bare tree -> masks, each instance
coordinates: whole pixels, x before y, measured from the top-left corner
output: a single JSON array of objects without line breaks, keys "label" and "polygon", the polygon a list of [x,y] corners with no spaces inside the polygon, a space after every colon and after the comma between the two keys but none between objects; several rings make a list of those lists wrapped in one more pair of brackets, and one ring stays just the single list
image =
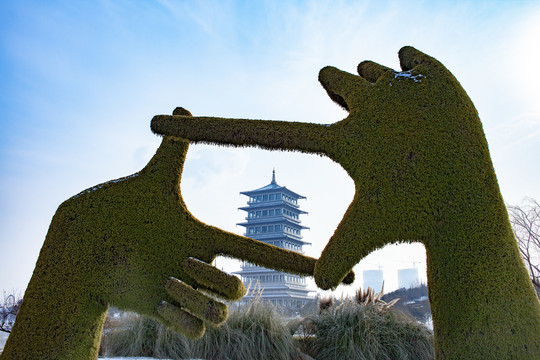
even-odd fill
[{"label": "bare tree", "polygon": [[538,293],[540,290],[540,204],[535,200],[531,198],[525,198],[520,206],[508,206],[511,224],[515,235],[518,242],[521,254],[527,267],[532,281]]},{"label": "bare tree", "polygon": [[14,291],[8,294],[4,290],[4,296],[3,302],[0,306],[0,331],[10,333],[14,323],[17,314],[22,302],[22,298],[20,296],[16,296]]}]

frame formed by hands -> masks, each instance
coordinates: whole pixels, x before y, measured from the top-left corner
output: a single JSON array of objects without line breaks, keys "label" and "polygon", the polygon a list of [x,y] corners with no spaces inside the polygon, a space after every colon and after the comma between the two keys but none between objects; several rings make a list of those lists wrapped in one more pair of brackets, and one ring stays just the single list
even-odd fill
[{"label": "frame formed by hands", "polygon": [[351,268],[369,253],[390,243],[419,241],[425,245],[427,255],[429,294],[433,318],[436,359],[538,359],[540,352],[540,305],[521,259],[495,175],[483,129],[475,107],[455,77],[437,60],[411,47],[404,47],[398,52],[402,71],[398,72],[370,61],[359,63],[359,77],[328,66],[320,71],[319,80],[331,99],[349,111],[348,118],[328,126],[308,123],[201,117],[156,116],[152,121],[152,130],[159,134],[178,136],[193,141],[299,151],[326,155],[341,165],[355,182],[356,191],[353,201],[315,266],[315,279],[319,287],[326,289],[337,286]]},{"label": "frame formed by hands", "polygon": [[[76,195],[60,205],[52,221],[12,332],[5,346],[1,359],[97,359],[104,319],[109,305],[155,318],[192,338],[201,337],[205,330],[205,322],[220,324],[226,319],[228,313],[225,305],[204,294],[199,289],[232,301],[244,296],[244,286],[237,277],[223,273],[209,264],[219,254],[240,258],[256,264],[298,274],[312,275],[316,260],[305,256],[215,228],[198,221],[187,210],[180,192],[180,180],[188,144],[186,140],[167,136],[163,140],[155,155],[144,169],[134,175],[95,186]],[[186,109],[177,108],[173,115],[192,116]],[[347,282],[353,282],[352,273]]]}]

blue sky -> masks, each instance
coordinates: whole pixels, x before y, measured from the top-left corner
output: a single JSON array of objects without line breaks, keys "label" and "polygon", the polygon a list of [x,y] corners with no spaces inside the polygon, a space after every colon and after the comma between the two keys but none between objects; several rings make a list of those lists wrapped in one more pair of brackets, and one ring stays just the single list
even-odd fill
[{"label": "blue sky", "polygon": [[[90,186],[137,172],[147,163],[161,140],[150,132],[149,123],[154,114],[169,114],[177,106],[184,106],[196,115],[334,123],[347,115],[328,98],[316,80],[319,69],[329,64],[354,73],[357,63],[368,58],[398,70],[397,50],[410,44],[440,60],[454,73],[476,105],[482,119],[503,196],[508,203],[518,204],[525,195],[540,200],[538,156],[540,149],[540,72],[536,69],[540,61],[540,3],[533,1],[420,1],[416,2],[384,1],[5,1],[0,2],[0,245],[3,265],[0,275],[0,289],[23,291],[30,277],[53,214],[62,201]],[[301,206],[310,213],[302,221],[312,229],[303,236],[314,245],[306,250],[308,255],[318,257],[352,198],[354,186],[341,167],[327,159],[303,154],[196,145],[190,147],[181,188],[188,207],[199,219],[233,232],[242,233],[242,228],[234,226],[244,217],[237,209],[246,202],[239,192],[267,185],[275,167],[278,182],[308,197]],[[395,286],[397,268],[412,267],[412,261],[426,262],[421,245],[386,248],[362,262],[355,271],[383,266],[389,289]],[[235,265],[224,261],[221,265],[233,271]]]}]

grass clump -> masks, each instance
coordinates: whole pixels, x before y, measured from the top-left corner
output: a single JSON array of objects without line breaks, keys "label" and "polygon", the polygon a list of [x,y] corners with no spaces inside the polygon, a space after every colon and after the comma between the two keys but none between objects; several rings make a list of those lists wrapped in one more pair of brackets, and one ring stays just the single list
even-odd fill
[{"label": "grass clump", "polygon": [[332,300],[326,299],[322,301],[327,306],[318,313],[287,321],[276,307],[267,302],[256,300],[240,306],[234,310],[224,324],[218,327],[209,327],[203,337],[198,340],[191,340],[152,319],[135,315],[128,316],[112,325],[104,334],[101,354],[108,356],[138,356],[174,359],[240,360],[263,359],[288,360],[313,359],[318,360],[414,360],[432,360],[434,357],[432,332],[409,316],[388,304],[380,301],[362,302],[357,299],[341,299],[335,306]]},{"label": "grass clump", "polygon": [[133,314],[129,314],[128,316],[117,323],[116,327],[104,332],[100,351],[101,355],[127,357],[148,357],[165,358],[182,359],[190,356],[190,341],[184,336],[164,326],[157,321],[150,318]]},{"label": "grass clump", "polygon": [[140,316],[129,316],[124,323],[116,326],[117,328],[104,333],[102,351],[102,355],[111,356],[139,356],[176,359],[196,358],[228,360],[275,359],[290,360],[297,359],[302,355],[286,321],[275,307],[267,302],[253,301],[233,311],[225,323],[218,327],[208,327],[206,332],[200,340],[190,340],[184,336],[173,331],[154,320]]},{"label": "grass clump", "polygon": [[197,356],[208,359],[233,360],[270,359],[296,359],[300,354],[297,344],[285,320],[275,306],[267,302],[254,301],[239,308],[231,314],[225,324],[219,327],[207,329],[207,333],[200,340],[193,343],[196,349]]},{"label": "grass clump", "polygon": [[338,305],[330,308],[308,319],[312,333],[310,355],[319,360],[343,359],[376,360],[421,360],[434,359],[433,346],[433,335],[428,329],[400,311],[395,308],[372,305],[364,305],[346,299]]}]

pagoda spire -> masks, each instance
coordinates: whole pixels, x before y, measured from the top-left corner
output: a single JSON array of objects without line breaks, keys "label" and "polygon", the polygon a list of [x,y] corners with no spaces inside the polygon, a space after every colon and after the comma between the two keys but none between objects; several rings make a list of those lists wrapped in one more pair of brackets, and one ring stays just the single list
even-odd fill
[{"label": "pagoda spire", "polygon": [[275,175],[275,169],[274,167],[272,174],[272,179],[271,184],[276,184]]}]

